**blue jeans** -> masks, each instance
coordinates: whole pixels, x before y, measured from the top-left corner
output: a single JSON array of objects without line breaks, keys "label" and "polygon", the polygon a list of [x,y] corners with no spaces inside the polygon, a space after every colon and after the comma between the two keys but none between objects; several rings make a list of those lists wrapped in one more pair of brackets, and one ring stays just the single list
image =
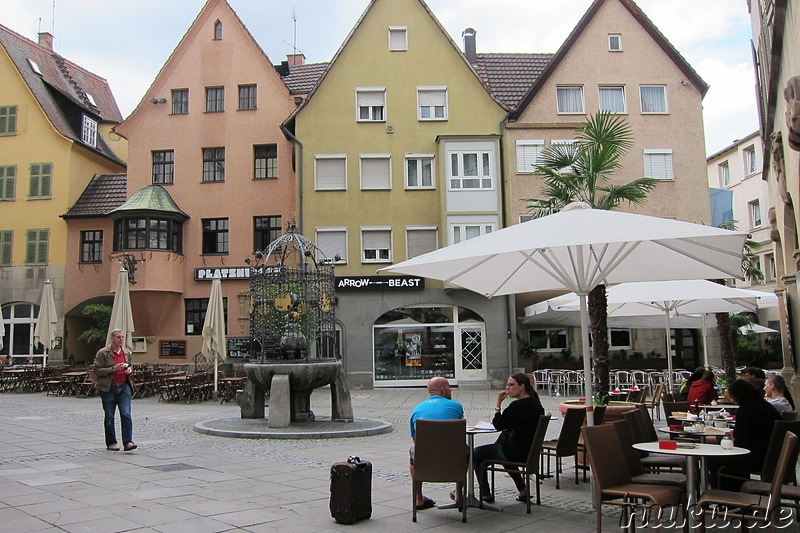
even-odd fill
[{"label": "blue jeans", "polygon": [[131,402],[132,392],[128,383],[123,383],[119,385],[111,385],[109,392],[100,392],[104,413],[104,421],[105,441],[107,446],[117,444],[115,429],[115,412],[117,408],[119,409],[122,431],[123,443],[133,442],[132,434],[133,430],[133,426],[131,414]]},{"label": "blue jeans", "polygon": [[[480,446],[475,448],[473,454],[473,470],[477,475],[479,484],[483,494],[491,494],[488,478],[488,472],[484,469],[480,468],[481,463],[487,459],[497,459],[507,461],[507,457],[503,453],[501,444],[496,443]],[[518,491],[524,490],[527,487],[520,473],[509,472],[510,477],[512,478]]]}]

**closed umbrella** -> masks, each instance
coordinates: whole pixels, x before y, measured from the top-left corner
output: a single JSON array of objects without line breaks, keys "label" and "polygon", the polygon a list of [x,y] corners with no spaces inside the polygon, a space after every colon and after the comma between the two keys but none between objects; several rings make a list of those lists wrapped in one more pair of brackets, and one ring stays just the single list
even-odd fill
[{"label": "closed umbrella", "polygon": [[[668,369],[668,384],[672,388],[672,367],[670,331],[674,326],[671,322],[675,316],[714,313],[756,311],[760,297],[769,297],[769,293],[734,288],[705,280],[674,280],[668,281],[621,283],[610,287],[607,292],[608,312],[609,317],[662,315],[666,322],[666,342]],[[577,294],[572,293],[548,300],[548,306],[557,310],[573,311],[579,309],[579,299]],[[706,354],[705,366],[709,365]]]},{"label": "closed umbrella", "polygon": [[218,389],[218,364],[219,358],[226,359],[226,343],[225,326],[224,303],[222,294],[221,281],[218,273],[216,273],[211,285],[211,291],[202,331],[203,342],[201,352],[208,358],[213,357],[214,363],[214,394],[217,395]]},{"label": "closed umbrella", "polygon": [[44,347],[44,353],[42,361],[42,367],[46,366],[48,352],[53,349],[56,338],[56,333],[57,319],[55,302],[51,280],[45,280],[38,316],[34,330],[34,343],[41,343]]},{"label": "closed umbrella", "polygon": [[132,352],[132,342],[131,338],[134,330],[134,324],[130,298],[128,276],[127,272],[124,268],[120,268],[117,283],[107,337],[106,345],[110,344],[111,338],[111,330],[118,329],[125,333],[124,347],[128,352]]},{"label": "closed umbrella", "polygon": [[[0,312],[0,350],[2,350],[4,346],[4,338],[5,332],[4,321],[2,317],[2,313]],[[0,311],[2,310],[2,300],[0,300]]]},{"label": "closed umbrella", "polygon": [[592,403],[591,358],[589,348],[588,312],[586,301],[588,293],[599,284],[677,279],[708,279],[741,277],[742,250],[746,234],[692,223],[627,213],[592,209],[584,203],[572,203],[558,213],[509,227],[419,256],[381,270],[436,279],[483,294],[488,297],[542,290],[568,289],[579,294],[587,407]]}]

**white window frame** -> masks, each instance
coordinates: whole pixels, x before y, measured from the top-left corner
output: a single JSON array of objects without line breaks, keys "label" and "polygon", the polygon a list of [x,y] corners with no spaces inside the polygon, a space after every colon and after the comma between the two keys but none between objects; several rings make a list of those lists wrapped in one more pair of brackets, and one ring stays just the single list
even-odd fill
[{"label": "white window frame", "polygon": [[[390,26],[388,29],[388,43],[389,51],[393,52],[406,51],[408,50],[408,30],[407,26]],[[401,37],[393,39],[393,35]]]},{"label": "white window frame", "polygon": [[[455,150],[447,152],[448,160],[447,164],[448,184],[449,190],[458,191],[494,190],[495,186],[494,169],[494,153],[490,150]],[[464,176],[464,155],[476,155],[477,163],[477,169],[478,175],[474,176]],[[468,187],[464,186],[464,181],[477,181],[478,187]],[[488,174],[484,174],[484,156],[488,156]],[[457,173],[453,173],[453,156],[457,156]]]},{"label": "white window frame", "polygon": [[730,166],[727,160],[718,164],[718,170],[720,185],[723,188],[729,187],[731,185],[730,172]]},{"label": "white window frame", "polygon": [[[609,328],[608,333],[609,349],[631,349],[632,345],[633,337],[631,332],[631,328],[613,327],[614,328]],[[628,337],[628,345],[614,345],[612,339],[613,340],[612,331],[627,331]]]},{"label": "white window frame", "polygon": [[[585,114],[585,102],[583,85],[560,85],[556,87],[557,109],[557,114],[563,114],[580,115]],[[560,92],[569,90],[578,90],[580,95],[580,110],[562,110],[561,102],[561,98],[559,98]]]},{"label": "white window frame", "polygon": [[84,114],[82,118],[82,141],[89,146],[96,147],[97,137],[97,121],[88,116]]},{"label": "white window frame", "polygon": [[[365,264],[370,263],[392,263],[392,240],[393,238],[391,226],[362,226],[360,231],[361,235],[361,262]],[[388,233],[388,248],[366,248],[365,237],[366,233]],[[374,252],[376,257],[370,258],[366,257],[368,252]]]},{"label": "white window frame", "polygon": [[[359,162],[360,182],[360,190],[391,190],[392,186],[392,173],[391,154],[360,154]],[[376,178],[375,183],[369,183],[373,178],[365,178],[365,174],[364,165],[365,161],[385,161],[387,175],[380,178],[381,181],[386,180],[381,185]]]},{"label": "white window frame", "polygon": [[424,233],[427,234],[433,234],[434,241],[434,245],[433,249],[427,251],[432,251],[438,249],[438,226],[406,226],[406,260],[428,252],[423,252],[413,255],[411,253],[411,248],[412,240],[411,235]]},{"label": "white window frame", "polygon": [[[418,121],[448,121],[448,93],[447,86],[417,86],[417,105]],[[442,105],[435,104],[431,105],[423,105],[423,100],[428,100],[422,96],[426,93],[430,93],[432,97],[436,93],[442,93],[444,101]],[[430,117],[423,117],[423,108],[428,108],[432,112]],[[442,116],[436,116],[436,108],[442,107]]]},{"label": "white window frame", "polygon": [[[332,190],[347,190],[347,154],[316,154],[315,157],[314,173],[315,183],[315,190],[321,191]],[[344,174],[342,186],[320,186],[319,173],[319,162],[325,160],[342,160],[344,165]]]},{"label": "white window frame", "polygon": [[756,199],[748,202],[748,211],[750,222],[750,228],[760,228],[763,224],[763,216],[761,210],[760,199]]},{"label": "white window frame", "polygon": [[757,163],[755,146],[751,145],[743,150],[744,165],[745,175],[748,176],[754,174],[758,172],[758,167]]},{"label": "white window frame", "polygon": [[[386,87],[356,87],[355,93],[356,105],[356,122],[386,122],[387,118],[386,91]],[[362,108],[367,111],[368,117],[364,119],[361,115]],[[380,104],[375,103],[377,94],[381,96],[380,100],[382,100]],[[380,110],[380,117],[376,118],[377,110]]]},{"label": "white window frame", "polygon": [[535,165],[541,164],[545,145],[545,140],[516,140],[516,155],[517,173],[522,174],[532,174],[536,173]]},{"label": "white window frame", "polygon": [[[495,222],[466,222],[462,223],[449,223],[449,233],[451,244],[455,244],[494,232],[497,228]],[[466,238],[468,228],[473,228],[477,227],[479,231],[479,235],[462,239],[459,237],[463,234]],[[458,229],[458,241],[457,238],[457,231]]]},{"label": "white window frame", "polygon": [[[668,114],[669,110],[666,85],[660,84],[644,84],[639,86],[640,102],[640,108],[642,114]],[[663,99],[663,111],[645,111],[644,107],[645,105],[645,100],[642,94],[642,90],[648,88],[658,88],[662,89]]]},{"label": "white window frame", "polygon": [[602,94],[604,90],[609,91],[613,90],[618,91],[621,95],[622,110],[617,110],[607,109],[608,112],[616,114],[627,114],[627,103],[625,87],[624,85],[600,85],[598,88],[598,105],[600,110],[603,111],[602,102],[603,101]]},{"label": "white window frame", "polygon": [[[341,226],[333,226],[329,227],[315,227],[315,233],[316,237],[315,242],[320,253],[324,253],[328,260],[333,264],[340,265],[347,264],[348,236],[347,227]],[[324,250],[324,244],[320,244],[320,234],[336,235],[340,234],[343,238],[343,243],[337,243],[337,248],[341,245],[341,250],[332,250],[332,254],[328,255],[328,250]],[[323,260],[323,256],[318,254],[317,259],[318,261]],[[340,256],[340,260],[336,261],[335,258],[337,252]]]},{"label": "white window frame", "polygon": [[[435,154],[427,154],[407,153],[404,157],[404,181],[406,189],[414,190],[421,189],[430,190],[435,189],[436,183],[436,165]],[[426,185],[422,183],[422,160],[430,160],[430,167],[431,173],[430,180],[430,184]],[[411,161],[415,161],[417,170],[417,177],[420,182],[416,185],[410,184],[409,179],[408,167]]]},{"label": "white window frame", "polygon": [[[644,177],[651,178],[663,181],[675,180],[673,156],[673,151],[670,149],[643,149]],[[659,156],[666,156],[663,174],[659,174],[654,167],[654,160]]]},{"label": "white window frame", "polygon": [[[619,52],[623,51],[621,34],[617,33],[608,33],[608,50],[611,52]],[[616,41],[616,48],[614,44],[615,39]]]}]

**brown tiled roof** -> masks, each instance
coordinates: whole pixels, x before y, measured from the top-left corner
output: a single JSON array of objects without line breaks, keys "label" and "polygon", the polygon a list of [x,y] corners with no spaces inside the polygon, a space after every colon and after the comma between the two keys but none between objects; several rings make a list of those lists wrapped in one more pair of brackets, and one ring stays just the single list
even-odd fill
[{"label": "brown tiled roof", "polygon": [[[123,119],[107,81],[93,73],[73,63],[52,51],[20,35],[4,26],[0,25],[0,45],[4,49],[50,121],[59,133],[92,151],[95,149],[81,143],[81,114],[85,113],[102,123],[118,124]],[[118,163],[125,164],[105,143],[99,135],[96,150]],[[33,60],[38,65],[41,75],[34,72],[28,60]],[[90,98],[86,95],[90,95],[96,105],[92,104]]]},{"label": "brown tiled roof", "polygon": [[510,108],[514,109],[519,101],[527,92],[554,55],[546,53],[478,53],[475,69],[495,96]]},{"label": "brown tiled roof", "polygon": [[316,63],[293,66],[289,67],[289,74],[281,76],[291,94],[308,94],[314,87],[330,65],[330,63]]},{"label": "brown tiled roof", "polygon": [[125,203],[127,195],[126,188],[127,174],[97,174],[92,179],[75,204],[62,218],[78,218],[101,217],[105,216],[112,211]]}]

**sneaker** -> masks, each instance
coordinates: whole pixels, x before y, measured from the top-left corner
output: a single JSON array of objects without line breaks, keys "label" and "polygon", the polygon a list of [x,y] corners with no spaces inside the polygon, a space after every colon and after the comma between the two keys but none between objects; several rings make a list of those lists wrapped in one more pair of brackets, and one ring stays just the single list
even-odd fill
[{"label": "sneaker", "polygon": [[[129,442],[124,445],[124,450],[127,451],[131,451],[136,449],[137,447],[137,445],[132,442]],[[117,449],[119,449],[118,446]]]},{"label": "sneaker", "polygon": [[111,445],[107,445],[107,450],[112,451],[119,451],[120,449],[119,445],[115,444],[109,444]]}]

